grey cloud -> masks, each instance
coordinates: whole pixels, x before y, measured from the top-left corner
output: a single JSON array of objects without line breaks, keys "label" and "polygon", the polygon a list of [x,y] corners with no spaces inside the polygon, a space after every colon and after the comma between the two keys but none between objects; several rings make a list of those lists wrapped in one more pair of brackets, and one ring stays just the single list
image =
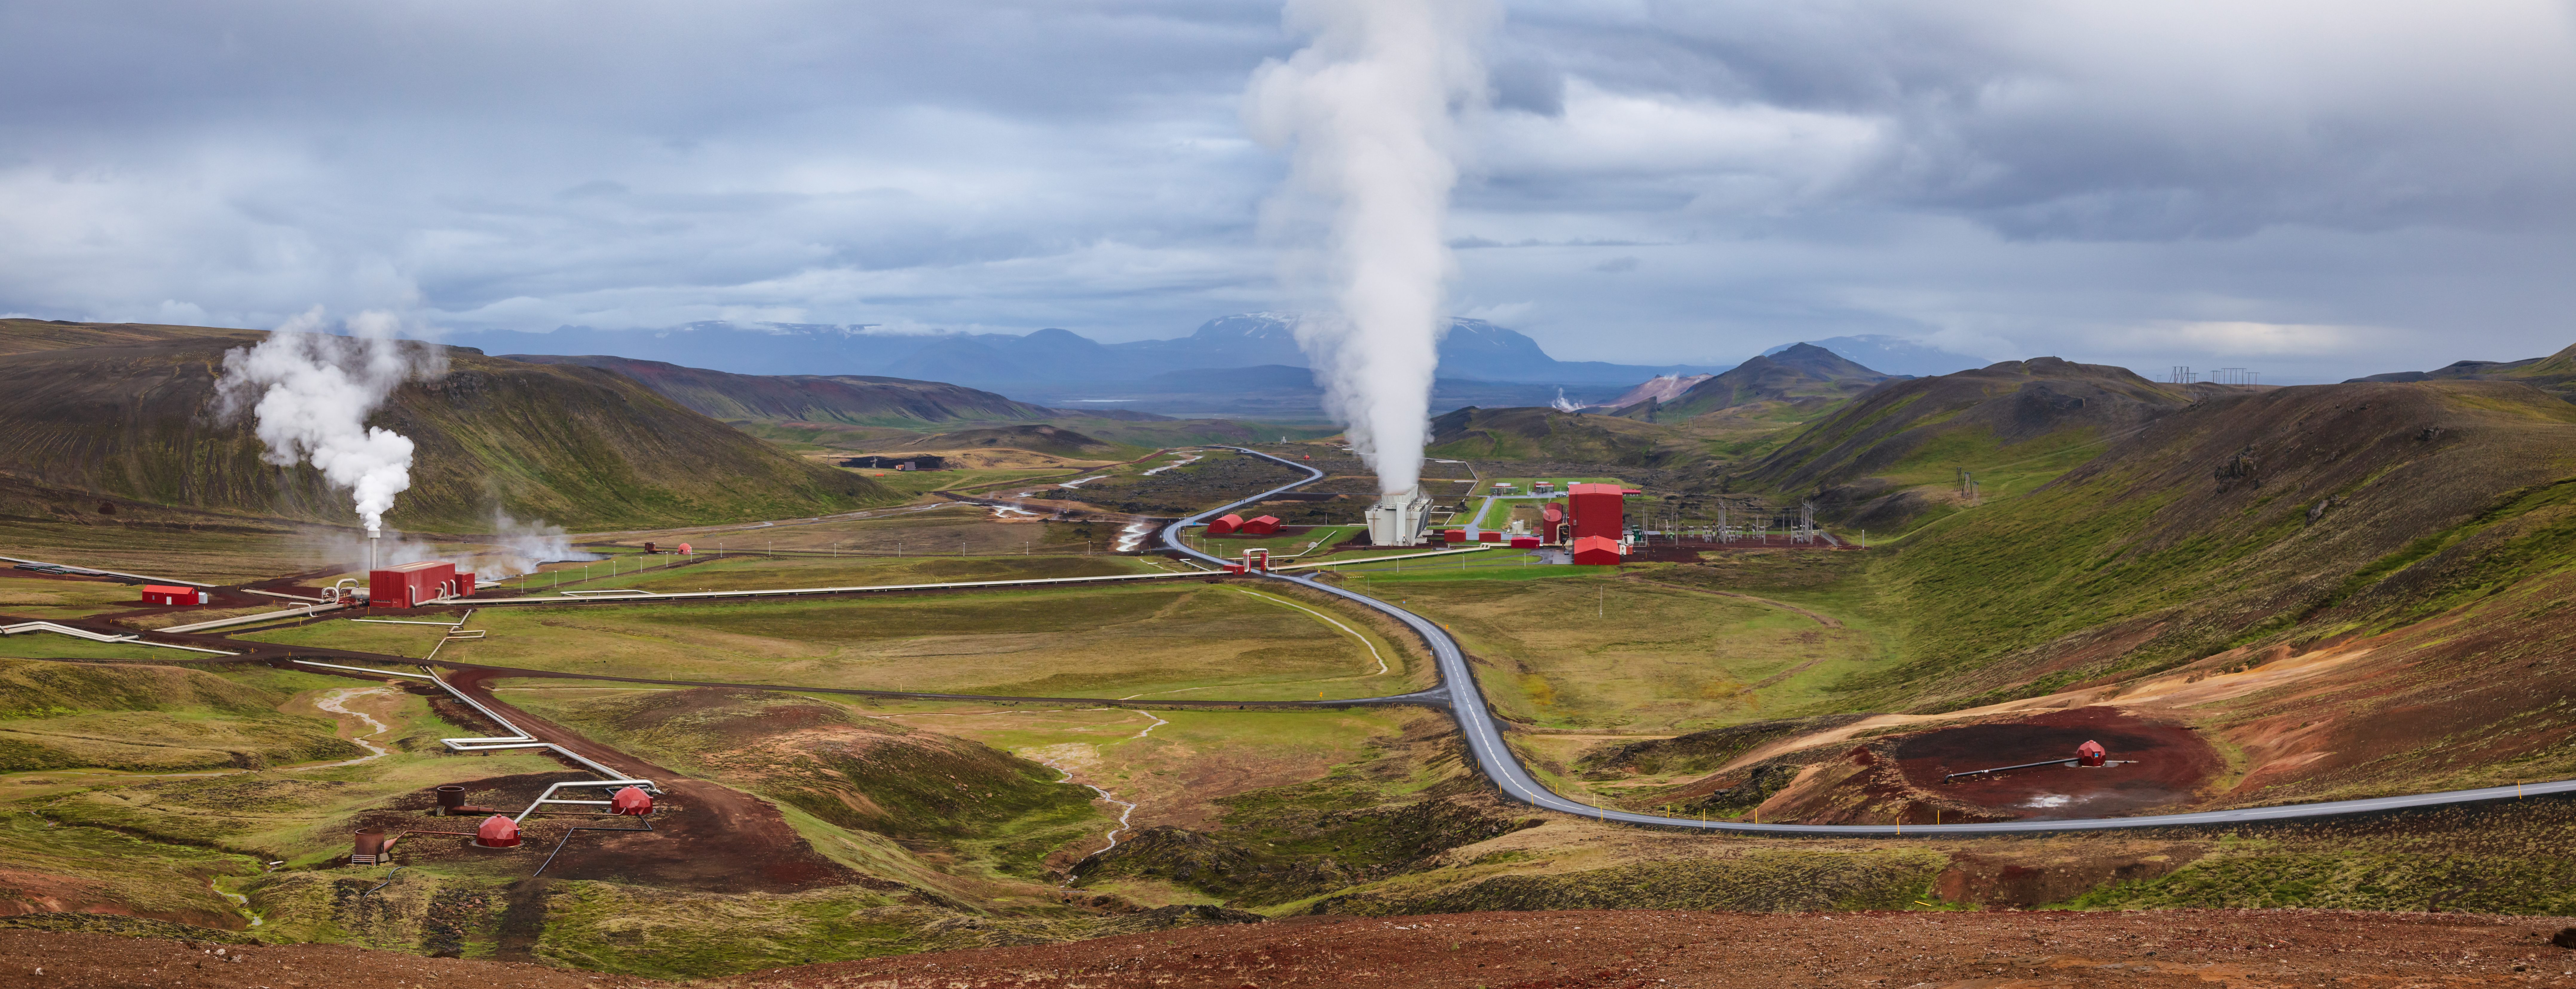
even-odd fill
[{"label": "grey cloud", "polygon": [[[0,311],[56,318],[183,319],[266,326],[320,302],[339,312],[395,307],[450,328],[653,327],[716,319],[1023,331],[1053,324],[1112,340],[1178,334],[1211,316],[1281,304],[1259,220],[1282,163],[1246,140],[1237,111],[1252,68],[1295,47],[1274,0],[1009,0],[963,5],[796,0],[739,5],[104,1],[0,5]],[[2165,364],[2264,364],[2270,381],[2543,354],[2567,344],[2576,215],[2576,35],[2565,3],[2165,5],[1644,0],[1630,4],[1517,4],[1489,54],[1495,103],[1454,220],[1457,308],[1516,306],[1513,321],[1568,359],[1734,360],[1788,340],[1867,334],[1988,341],[2001,350]],[[2342,353],[2185,353],[2239,345],[2218,326],[2359,327]]]}]

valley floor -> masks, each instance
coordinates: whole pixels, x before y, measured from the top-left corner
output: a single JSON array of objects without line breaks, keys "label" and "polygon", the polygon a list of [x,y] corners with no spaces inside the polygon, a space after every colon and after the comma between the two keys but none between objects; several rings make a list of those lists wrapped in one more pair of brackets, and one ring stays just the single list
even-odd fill
[{"label": "valley floor", "polygon": [[[2059,912],[1754,914],[1646,911],[1473,913],[1391,918],[1315,918],[1184,929],[1067,944],[954,951],[766,970],[691,985],[919,989],[1184,987],[1286,989],[1303,987],[1860,986],[2037,989],[2044,987],[2166,987],[2576,985],[2576,952],[2551,944],[2566,919],[2447,914],[2192,910],[2167,912]],[[24,986],[253,986],[644,987],[670,983],[501,962],[442,959],[332,945],[225,945],[70,931],[0,930],[0,989]]]}]

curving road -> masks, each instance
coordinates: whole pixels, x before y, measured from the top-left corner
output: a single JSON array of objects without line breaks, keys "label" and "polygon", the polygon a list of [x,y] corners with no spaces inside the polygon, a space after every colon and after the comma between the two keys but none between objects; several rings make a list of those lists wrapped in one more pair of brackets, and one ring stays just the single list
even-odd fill
[{"label": "curving road", "polygon": [[[1859,836],[1917,836],[2119,830],[2184,825],[2206,826],[2335,816],[2576,792],[2576,780],[2389,797],[2150,816],[1938,825],[1808,825],[1707,821],[1602,808],[1565,798],[1539,783],[1506,744],[1459,645],[1440,625],[1389,603],[1303,576],[1272,574],[1267,578],[1300,585],[1379,611],[1408,625],[1429,644],[1441,673],[1442,687],[1424,693],[1444,695],[1478,766],[1502,792],[1531,805],[1566,813],[1625,823],[1716,831],[1782,835]],[[1178,521],[1162,530],[1164,546],[1204,561],[1223,562],[1218,558],[1190,548],[1179,539],[1179,532],[1210,517],[1319,480],[1324,473],[1310,466],[1241,447],[1231,448],[1305,471],[1307,478]]]}]

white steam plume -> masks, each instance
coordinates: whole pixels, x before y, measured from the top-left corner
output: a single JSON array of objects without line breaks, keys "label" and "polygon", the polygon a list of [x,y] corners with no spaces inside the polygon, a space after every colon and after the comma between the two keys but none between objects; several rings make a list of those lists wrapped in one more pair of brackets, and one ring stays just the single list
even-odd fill
[{"label": "white steam plume", "polygon": [[218,385],[221,416],[234,420],[247,406],[256,417],[256,432],[265,446],[262,461],[284,467],[308,460],[334,487],[351,492],[356,512],[369,532],[378,532],[397,495],[409,488],[414,445],[409,437],[364,423],[406,379],[444,374],[444,355],[433,346],[406,345],[393,338],[400,321],[391,313],[369,310],[345,322],[352,336],[327,336],[322,306],[288,320],[259,345],[227,351]]},{"label": "white steam plume", "polygon": [[584,561],[602,559],[599,555],[573,548],[564,529],[540,520],[522,523],[503,512],[496,512],[494,532],[500,537],[500,549],[480,553],[475,560],[479,580],[495,580],[533,572],[543,563],[561,561]]},{"label": "white steam plume", "polygon": [[1313,209],[1321,245],[1285,256],[1289,282],[1329,299],[1330,312],[1300,319],[1295,334],[1316,368],[1328,412],[1347,427],[1352,446],[1376,471],[1383,492],[1410,491],[1418,482],[1439,338],[1446,328],[1443,291],[1454,266],[1443,231],[1449,196],[1459,173],[1453,157],[1457,113],[1482,103],[1488,86],[1476,45],[1499,17],[1490,0],[1288,0],[1284,20],[1314,40],[1284,62],[1272,59],[1255,72],[1246,95],[1244,117],[1255,137],[1271,147],[1290,149],[1291,178],[1272,215]]}]

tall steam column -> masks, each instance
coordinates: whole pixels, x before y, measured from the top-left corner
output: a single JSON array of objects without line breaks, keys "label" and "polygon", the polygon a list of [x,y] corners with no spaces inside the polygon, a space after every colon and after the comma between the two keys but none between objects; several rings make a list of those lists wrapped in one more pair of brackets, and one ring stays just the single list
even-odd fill
[{"label": "tall steam column", "polygon": [[1371,543],[1378,546],[1411,546],[1419,544],[1429,516],[1430,497],[1418,487],[1411,490],[1383,495],[1366,513]]}]

